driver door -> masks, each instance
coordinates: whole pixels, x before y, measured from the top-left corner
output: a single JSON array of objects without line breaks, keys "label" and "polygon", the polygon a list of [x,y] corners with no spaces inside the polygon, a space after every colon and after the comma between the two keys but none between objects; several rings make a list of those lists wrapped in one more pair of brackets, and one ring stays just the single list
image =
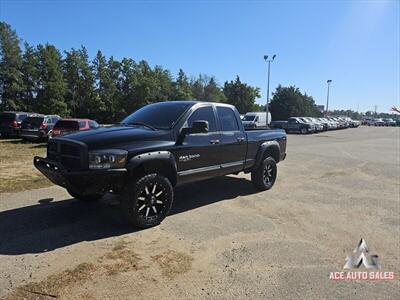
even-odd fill
[{"label": "driver door", "polygon": [[209,131],[206,133],[198,133],[186,135],[182,145],[177,147],[175,154],[177,165],[179,180],[181,182],[203,179],[217,175],[220,171],[220,156],[219,152],[220,134],[218,131],[217,126],[214,107],[211,105],[202,105],[194,110],[182,127],[191,127],[194,121],[207,121],[209,125]]}]

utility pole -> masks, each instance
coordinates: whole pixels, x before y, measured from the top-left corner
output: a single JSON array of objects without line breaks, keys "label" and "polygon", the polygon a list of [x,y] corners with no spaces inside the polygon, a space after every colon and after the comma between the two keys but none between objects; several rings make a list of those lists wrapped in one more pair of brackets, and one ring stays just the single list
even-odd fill
[{"label": "utility pole", "polygon": [[328,84],[327,91],[327,99],[326,108],[326,112],[325,114],[327,117],[328,113],[329,103],[329,99],[330,83],[333,81],[331,80],[327,80],[327,86]]},{"label": "utility pole", "polygon": [[268,59],[268,55],[264,55],[264,59],[268,64],[268,75],[267,90],[267,94],[266,111],[266,127],[268,127],[269,115],[269,94],[270,76],[270,63],[275,60],[276,55],[274,54],[271,59]]}]

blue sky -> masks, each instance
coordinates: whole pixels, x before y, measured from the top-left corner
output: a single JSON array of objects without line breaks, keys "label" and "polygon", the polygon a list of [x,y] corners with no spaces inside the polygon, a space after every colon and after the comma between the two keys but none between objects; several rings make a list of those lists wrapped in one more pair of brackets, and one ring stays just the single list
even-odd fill
[{"label": "blue sky", "polygon": [[261,88],[262,96],[257,102],[266,103],[266,65],[263,59],[263,54],[278,54],[271,67],[271,91],[279,84],[296,86],[314,97],[317,104],[326,104],[326,79],[332,79],[330,99],[330,108],[358,109],[362,111],[371,110],[377,105],[378,111],[387,112],[392,105],[400,105],[400,40],[400,1],[270,1],[266,2],[232,1],[14,1],[0,0],[0,19],[11,24],[21,38],[32,44],[48,42],[63,50],[86,46],[91,56],[99,49],[106,55],[118,58],[130,57],[136,60],[145,59],[152,65],[161,65],[175,74],[182,67],[189,76],[203,73],[215,76],[220,84],[239,76],[243,81]]}]

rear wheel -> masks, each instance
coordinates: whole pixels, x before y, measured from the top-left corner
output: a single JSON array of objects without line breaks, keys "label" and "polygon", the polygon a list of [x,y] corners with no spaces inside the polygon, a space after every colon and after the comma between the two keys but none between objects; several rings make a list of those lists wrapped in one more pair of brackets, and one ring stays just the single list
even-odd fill
[{"label": "rear wheel", "polygon": [[173,203],[173,188],[168,178],[158,174],[152,173],[142,177],[133,185],[129,186],[123,191],[121,199],[121,205],[122,211],[129,223],[140,228],[146,228],[158,225],[167,215]]},{"label": "rear wheel", "polygon": [[100,200],[102,198],[103,194],[99,193],[93,194],[84,194],[78,193],[70,189],[67,189],[68,193],[73,197],[78,200],[79,200],[87,202],[92,202]]},{"label": "rear wheel", "polygon": [[271,157],[266,157],[262,162],[257,168],[253,170],[251,174],[251,178],[253,183],[258,189],[263,190],[267,190],[271,189],[275,182],[277,175],[277,166],[275,160]]}]

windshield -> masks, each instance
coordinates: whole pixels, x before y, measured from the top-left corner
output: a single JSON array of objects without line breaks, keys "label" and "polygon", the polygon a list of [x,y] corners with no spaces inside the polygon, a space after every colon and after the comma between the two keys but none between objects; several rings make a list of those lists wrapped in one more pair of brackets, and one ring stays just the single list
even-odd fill
[{"label": "windshield", "polygon": [[162,102],[148,105],[136,111],[124,119],[120,124],[129,125],[140,125],[140,123],[158,129],[167,129],[172,127],[180,117],[187,109],[193,105],[192,101],[187,103],[184,102]]},{"label": "windshield", "polygon": [[26,118],[23,122],[23,124],[29,124],[36,125],[40,126],[43,122],[44,121],[44,117],[30,117]]},{"label": "windshield", "polygon": [[44,120],[44,117],[29,117],[25,119],[24,120],[21,125],[21,126],[23,129],[32,128],[30,129],[38,128],[41,126]]},{"label": "windshield", "polygon": [[310,122],[308,119],[304,118],[300,118],[303,122],[307,123],[311,123]]},{"label": "windshield", "polygon": [[255,115],[245,115],[243,119],[241,120],[246,121],[254,121],[255,117]]}]

